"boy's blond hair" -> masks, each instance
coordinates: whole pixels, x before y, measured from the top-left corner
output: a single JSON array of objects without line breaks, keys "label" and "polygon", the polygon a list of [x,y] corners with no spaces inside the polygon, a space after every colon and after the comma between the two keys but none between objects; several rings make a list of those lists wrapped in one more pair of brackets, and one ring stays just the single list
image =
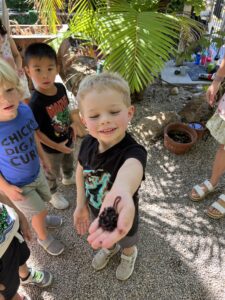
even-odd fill
[{"label": "boy's blond hair", "polygon": [[131,105],[130,90],[128,83],[119,75],[120,74],[114,73],[105,72],[100,74],[95,74],[87,76],[82,80],[79,86],[77,97],[79,108],[81,111],[81,106],[82,100],[86,95],[88,93],[92,91],[93,90],[100,92],[108,89],[116,91],[122,94],[124,103],[128,108]]},{"label": "boy's blond hair", "polygon": [[16,72],[8,63],[1,59],[0,60],[0,86],[6,87],[8,84],[12,84],[18,91],[21,95],[21,97],[23,96],[24,92],[20,79]]}]

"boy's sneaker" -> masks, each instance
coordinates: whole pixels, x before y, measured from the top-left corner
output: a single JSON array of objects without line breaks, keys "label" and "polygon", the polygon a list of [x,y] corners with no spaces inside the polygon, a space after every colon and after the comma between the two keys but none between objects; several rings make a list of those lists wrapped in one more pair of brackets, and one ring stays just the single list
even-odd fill
[{"label": "boy's sneaker", "polygon": [[96,270],[100,270],[104,268],[112,257],[120,250],[120,245],[118,244],[117,243],[113,249],[107,249],[103,248],[97,252],[97,253],[94,257],[92,261],[92,267]]},{"label": "boy's sneaker", "polygon": [[69,178],[67,178],[63,177],[62,182],[62,184],[67,186],[68,185],[74,185],[75,183],[75,173],[73,172],[72,176]]},{"label": "boy's sneaker", "polygon": [[120,280],[126,280],[132,275],[134,268],[134,267],[138,252],[137,249],[136,245],[134,248],[134,252],[131,256],[127,256],[123,254],[121,256],[121,261],[118,267],[117,266],[116,274],[116,278]]},{"label": "boy's sneaker", "polygon": [[22,280],[21,278],[21,283],[22,285],[29,284],[35,285],[39,287],[46,287],[50,285],[52,283],[53,277],[51,273],[47,271],[43,270],[44,271],[35,270],[29,267],[30,275],[26,280]]},{"label": "boy's sneaker", "polygon": [[65,209],[69,207],[69,203],[60,192],[55,192],[57,193],[52,194],[52,198],[51,198],[50,202],[53,206],[55,208],[60,210]]},{"label": "boy's sneaker", "polygon": [[37,239],[38,242],[50,255],[57,256],[59,255],[64,251],[65,247],[60,241],[56,239],[50,234],[48,234],[48,236],[46,240],[41,240]]},{"label": "boy's sneaker", "polygon": [[63,222],[63,221],[62,217],[55,215],[47,215],[45,219],[46,223],[46,227],[49,228],[57,228],[61,226]]}]

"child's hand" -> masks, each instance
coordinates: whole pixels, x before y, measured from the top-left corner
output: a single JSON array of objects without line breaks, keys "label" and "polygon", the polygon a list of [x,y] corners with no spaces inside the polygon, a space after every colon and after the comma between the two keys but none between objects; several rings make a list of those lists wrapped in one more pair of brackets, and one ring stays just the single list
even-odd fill
[{"label": "child's hand", "polygon": [[112,195],[108,193],[105,198],[102,205],[99,216],[105,207],[113,206],[116,196],[121,196],[122,200],[118,203],[117,210],[118,214],[119,214],[117,223],[117,227],[111,232],[107,231],[103,231],[103,229],[98,227],[99,218],[96,218],[94,222],[90,225],[89,232],[88,241],[91,246],[95,249],[102,248],[110,248],[125,236],[126,236],[132,226],[134,218],[135,210],[133,199],[130,195]]},{"label": "child's hand", "polygon": [[12,201],[20,201],[25,200],[25,197],[22,195],[23,191],[23,190],[16,186],[12,185],[8,185],[7,187],[8,188],[4,190],[5,195]]},{"label": "child's hand", "polygon": [[80,208],[77,207],[74,212],[73,219],[74,217],[74,225],[76,229],[78,234],[83,235],[87,232],[90,224],[90,220],[89,211],[86,205],[84,207]]},{"label": "child's hand", "polygon": [[20,223],[20,227],[24,237],[26,241],[31,241],[32,237],[32,236],[28,222],[24,215],[21,213],[19,216]]},{"label": "child's hand", "polygon": [[213,106],[214,104],[216,95],[219,89],[220,83],[221,82],[216,82],[216,81],[212,83],[209,87],[206,93],[206,97],[208,102],[210,106]]},{"label": "child's hand", "polygon": [[72,148],[66,146],[66,145],[68,142],[68,140],[65,141],[60,143],[59,143],[56,149],[57,150],[60,152],[67,154],[71,153],[73,150],[74,149],[70,149]]}]

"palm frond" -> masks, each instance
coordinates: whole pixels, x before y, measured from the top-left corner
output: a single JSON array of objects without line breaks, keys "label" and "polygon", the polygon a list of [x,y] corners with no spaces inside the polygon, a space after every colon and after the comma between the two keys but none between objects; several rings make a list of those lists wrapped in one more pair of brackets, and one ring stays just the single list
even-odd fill
[{"label": "palm frond", "polygon": [[[85,40],[88,40],[97,45],[105,58],[105,68],[120,73],[129,83],[132,91],[140,91],[149,83],[153,81],[169,58],[171,54],[177,51],[180,34],[182,28],[191,28],[190,34],[197,34],[201,30],[199,25],[195,21],[188,18],[159,13],[160,12],[151,10],[160,1],[156,0],[149,1],[127,0],[70,0],[68,5],[69,9],[69,13],[73,14],[70,24],[70,34]],[[66,1],[58,0],[36,0],[39,4],[39,11],[41,10],[48,19],[51,16],[50,24],[56,20],[56,6],[60,7]],[[55,15],[51,15],[54,11]],[[143,5],[138,5],[143,2]]]},{"label": "palm frond", "polygon": [[[168,59],[170,54],[174,51],[177,44],[176,38],[178,40],[180,27],[176,19],[165,15],[153,12],[139,12],[132,7],[125,1],[119,1],[115,0],[110,2],[110,7],[105,9],[101,8],[95,15],[95,24],[92,23],[92,30],[99,33],[95,36],[100,49],[105,55],[105,67],[112,71],[119,72],[130,84],[132,92],[140,90],[150,82],[152,82],[163,66]],[[76,28],[85,27],[89,20],[83,18]]]},{"label": "palm frond", "polygon": [[52,33],[56,33],[57,29],[57,25],[61,23],[60,22],[58,16],[57,17],[57,12],[59,9],[63,9],[65,2],[66,1],[60,0],[47,0],[49,1],[43,0],[34,0],[34,4],[39,13],[39,17],[41,21],[41,23],[49,26],[50,30]]}]

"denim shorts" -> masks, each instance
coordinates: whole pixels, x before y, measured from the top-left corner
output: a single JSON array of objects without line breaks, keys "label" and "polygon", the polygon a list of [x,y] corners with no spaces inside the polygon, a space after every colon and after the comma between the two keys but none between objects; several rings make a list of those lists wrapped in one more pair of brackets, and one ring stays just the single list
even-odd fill
[{"label": "denim shorts", "polygon": [[45,203],[43,202],[47,201],[47,202],[51,199],[51,195],[49,187],[43,171],[41,168],[40,171],[36,180],[29,184],[24,186],[21,188],[23,191],[23,195],[26,199],[22,201],[14,201],[14,203],[18,208],[20,210],[27,216],[31,217],[38,214],[43,211],[46,210]]},{"label": "denim shorts", "polygon": [[19,266],[21,266],[25,264],[28,259],[30,255],[30,251],[26,243],[27,242],[24,242],[20,243],[18,239],[14,237],[8,248],[0,260],[0,294],[4,295],[5,300],[11,300],[15,294],[16,294],[20,284],[19,271]]}]

